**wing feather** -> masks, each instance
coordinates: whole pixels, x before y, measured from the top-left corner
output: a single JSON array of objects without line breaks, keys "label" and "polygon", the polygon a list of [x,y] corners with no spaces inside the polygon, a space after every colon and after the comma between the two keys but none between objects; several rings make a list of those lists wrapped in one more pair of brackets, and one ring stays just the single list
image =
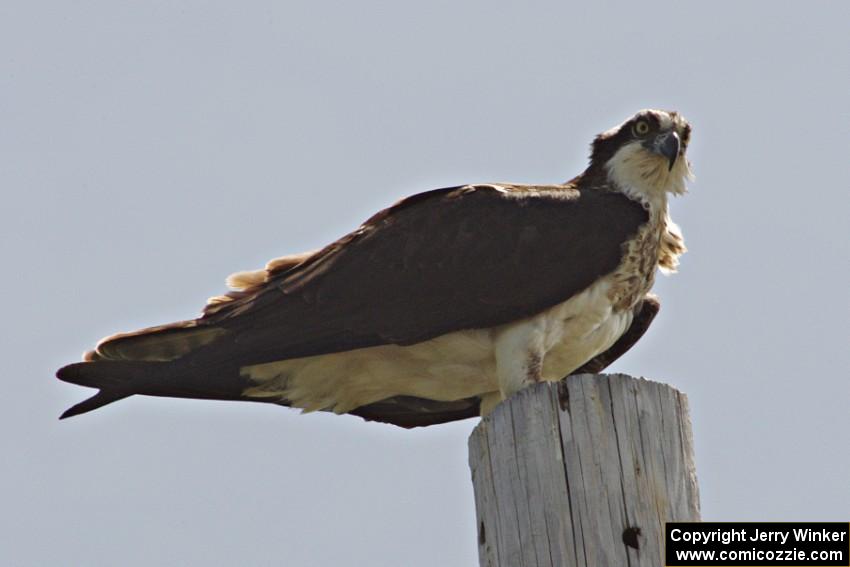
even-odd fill
[{"label": "wing feather", "polygon": [[576,294],[619,265],[625,241],[649,218],[644,208],[620,193],[577,189],[573,186],[482,185],[446,188],[415,195],[373,216],[355,231],[282,271],[269,274],[261,284],[233,294],[233,301],[219,304],[198,323],[226,328],[225,344],[215,344],[219,355],[246,365],[386,344],[410,344],[462,329],[491,327],[531,316]]}]

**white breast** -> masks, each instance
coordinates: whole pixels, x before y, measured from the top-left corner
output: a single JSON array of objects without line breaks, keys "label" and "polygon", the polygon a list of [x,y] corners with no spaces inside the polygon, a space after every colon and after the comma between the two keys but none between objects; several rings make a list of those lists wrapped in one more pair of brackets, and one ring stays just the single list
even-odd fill
[{"label": "white breast", "polygon": [[610,348],[631,325],[633,314],[631,310],[615,311],[608,296],[611,285],[610,278],[605,278],[570,300],[554,307],[538,317],[546,317],[549,329],[546,346],[547,350],[543,365],[542,378],[548,381],[560,380],[592,358]]}]

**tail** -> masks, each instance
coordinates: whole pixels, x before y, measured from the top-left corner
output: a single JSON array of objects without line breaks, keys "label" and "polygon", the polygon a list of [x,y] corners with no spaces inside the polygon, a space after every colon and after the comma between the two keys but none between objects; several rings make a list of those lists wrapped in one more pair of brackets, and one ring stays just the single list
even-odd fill
[{"label": "tail", "polygon": [[246,380],[239,375],[238,368],[227,368],[221,365],[214,371],[202,374],[192,373],[184,365],[173,362],[151,361],[98,360],[71,364],[60,369],[56,375],[60,380],[79,385],[99,389],[98,393],[66,410],[59,418],[63,419],[82,414],[135,394],[170,397],[227,400],[245,399],[241,393],[247,385]]},{"label": "tail", "polygon": [[[135,394],[172,397],[211,399],[240,399],[245,380],[240,377],[239,369],[214,355],[218,350],[211,344],[228,333],[226,330],[210,325],[204,325],[198,320],[189,320],[113,335],[100,341],[94,351],[84,354],[84,362],[67,365],[57,372],[57,377],[66,382],[99,389],[99,393],[65,411],[60,419],[82,414]],[[200,352],[207,357],[206,364],[201,364],[193,358]]]},{"label": "tail", "polygon": [[161,362],[126,361],[101,360],[94,362],[83,362],[71,364],[59,369],[56,375],[60,380],[79,385],[99,389],[98,393],[66,410],[59,418],[63,419],[85,413],[148,389],[148,385],[158,377],[161,381],[168,372],[163,372],[169,364]]}]

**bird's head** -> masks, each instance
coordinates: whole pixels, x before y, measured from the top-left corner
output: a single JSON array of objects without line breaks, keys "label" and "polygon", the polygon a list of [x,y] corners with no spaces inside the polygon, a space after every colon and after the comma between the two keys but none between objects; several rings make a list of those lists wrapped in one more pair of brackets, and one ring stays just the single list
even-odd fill
[{"label": "bird's head", "polygon": [[597,136],[592,144],[591,167],[601,172],[622,191],[644,201],[654,201],[669,193],[678,195],[686,192],[685,180],[692,178],[689,162],[685,156],[692,129],[683,116],[674,111],[652,110],[642,110],[622,124]]}]

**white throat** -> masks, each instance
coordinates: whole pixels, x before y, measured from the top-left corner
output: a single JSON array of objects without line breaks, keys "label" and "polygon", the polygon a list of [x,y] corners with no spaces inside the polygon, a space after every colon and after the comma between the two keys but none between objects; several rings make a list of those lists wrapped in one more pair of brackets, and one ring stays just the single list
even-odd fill
[{"label": "white throat", "polygon": [[608,176],[618,189],[630,197],[654,208],[666,207],[666,194],[681,195],[687,191],[686,180],[693,179],[687,159],[681,155],[670,170],[665,159],[646,150],[638,140],[622,146],[605,165]]}]

